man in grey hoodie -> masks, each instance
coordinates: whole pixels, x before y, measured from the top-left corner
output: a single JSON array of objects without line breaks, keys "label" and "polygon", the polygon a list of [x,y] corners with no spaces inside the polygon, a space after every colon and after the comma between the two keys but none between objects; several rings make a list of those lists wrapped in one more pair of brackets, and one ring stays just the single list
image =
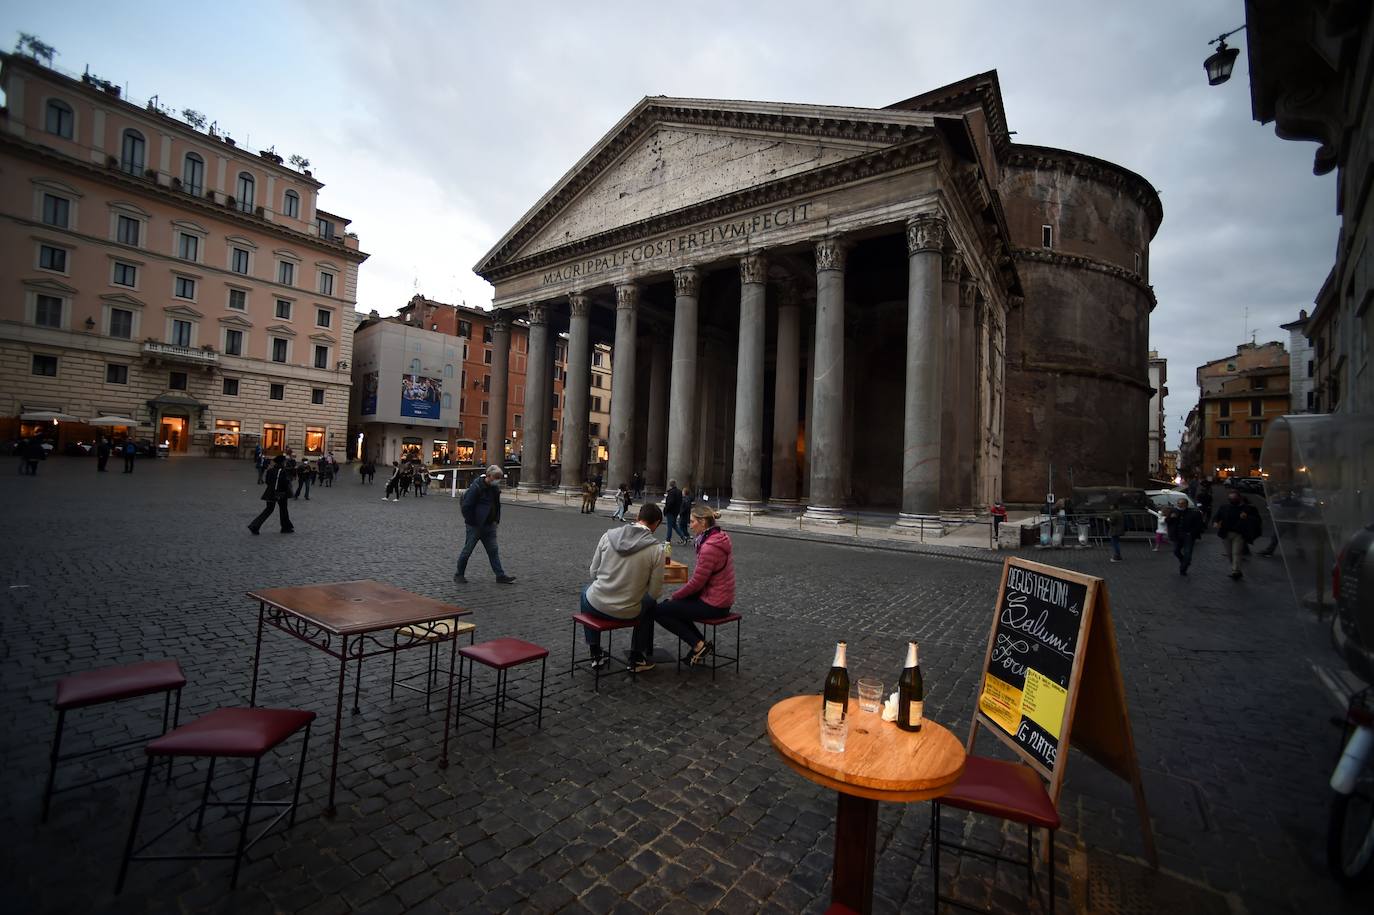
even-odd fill
[{"label": "man in grey hoodie", "polygon": [[[582,592],[580,609],[583,613],[614,620],[637,620],[631,644],[630,667],[635,673],[653,669],[654,611],[658,597],[662,594],[665,561],[663,544],[654,534],[662,520],[662,511],[655,503],[643,504],[634,523],[608,530],[599,540],[590,565],[591,583]],[[583,627],[595,668],[606,665],[610,659],[601,649],[599,632]]]}]

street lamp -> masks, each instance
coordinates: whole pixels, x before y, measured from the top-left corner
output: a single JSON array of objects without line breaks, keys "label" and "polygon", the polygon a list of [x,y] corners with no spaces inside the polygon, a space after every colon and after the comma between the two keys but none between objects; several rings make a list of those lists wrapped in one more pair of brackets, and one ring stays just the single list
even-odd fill
[{"label": "street lamp", "polygon": [[1203,62],[1207,74],[1209,85],[1214,86],[1227,82],[1231,76],[1235,61],[1239,53],[1239,49],[1227,47],[1225,39],[1239,31],[1245,29],[1245,24],[1215,38],[1208,43],[1217,45],[1216,51]]}]

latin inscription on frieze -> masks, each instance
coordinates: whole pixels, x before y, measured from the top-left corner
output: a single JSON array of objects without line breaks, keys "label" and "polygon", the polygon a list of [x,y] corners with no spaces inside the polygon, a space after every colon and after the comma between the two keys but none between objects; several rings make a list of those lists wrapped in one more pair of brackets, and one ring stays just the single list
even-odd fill
[{"label": "latin inscription on frieze", "polygon": [[542,285],[546,286],[590,277],[630,265],[644,264],[659,259],[687,255],[727,243],[747,240],[755,234],[804,222],[817,215],[814,200],[716,224],[675,236],[644,241],[613,252],[591,256],[583,260],[560,266],[543,274]]}]

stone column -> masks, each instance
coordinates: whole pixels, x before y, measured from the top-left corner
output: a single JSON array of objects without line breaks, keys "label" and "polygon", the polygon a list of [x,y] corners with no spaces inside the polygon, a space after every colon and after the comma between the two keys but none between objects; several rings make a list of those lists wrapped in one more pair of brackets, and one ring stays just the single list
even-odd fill
[{"label": "stone column", "polygon": [[549,460],[549,427],[550,409],[548,396],[550,361],[547,305],[542,303],[528,305],[527,318],[529,323],[526,383],[525,387],[524,440],[522,448],[520,490],[537,492],[546,489]]},{"label": "stone column", "polygon": [[613,494],[621,483],[630,484],[634,469],[634,418],[637,330],[637,313],[640,288],[631,282],[615,286],[617,305],[615,331],[612,357],[613,385],[611,401],[610,448],[605,494]]},{"label": "stone column", "polygon": [[798,503],[796,440],[799,391],[800,321],[799,297],[795,282],[789,280],[782,284],[779,302],[777,336],[775,352],[775,393],[772,456],[772,481],[769,502],[792,508]]},{"label": "stone column", "polygon": [[959,365],[957,389],[954,395],[957,404],[956,417],[957,458],[959,471],[957,496],[959,506],[964,509],[976,509],[974,484],[975,476],[975,441],[977,433],[975,407],[975,399],[977,364],[975,356],[975,306],[977,295],[976,281],[970,276],[964,275],[960,286],[959,313]]},{"label": "stone column", "polygon": [[943,385],[941,332],[943,328],[940,281],[941,253],[945,234],[943,217],[932,213],[910,218],[906,224],[909,264],[902,501],[898,525],[942,531],[939,515],[940,499],[940,476],[941,418]]},{"label": "stone column", "polygon": [[508,419],[509,361],[511,333],[509,311],[499,310],[492,315],[492,356],[491,373],[492,383],[488,401],[487,463],[501,466],[504,462],[504,444],[507,430],[506,425]]},{"label": "stone column", "polygon": [[650,360],[648,430],[646,446],[646,461],[645,474],[646,500],[658,500],[666,490],[666,452],[667,419],[671,362],[671,347],[664,328],[654,326]]},{"label": "stone column", "polygon": [[958,506],[958,478],[963,469],[958,460],[957,416],[958,408],[958,380],[961,369],[959,357],[959,317],[958,302],[963,263],[959,253],[952,251],[942,256],[942,277],[940,306],[941,318],[940,340],[943,366],[942,379],[944,396],[942,400],[941,427],[944,433],[941,438],[940,510],[953,513]]},{"label": "stone column", "polygon": [[589,323],[590,301],[587,295],[581,292],[570,295],[570,320],[567,362],[567,379],[564,389],[563,423],[560,452],[562,460],[562,476],[560,492],[575,496],[580,495],[585,476],[588,442],[588,415],[590,380],[590,330]]},{"label": "stone column", "polygon": [[755,512],[763,509],[762,477],[763,445],[763,404],[765,359],[767,262],[762,252],[754,251],[742,257],[739,264],[741,288],[731,486],[731,498],[728,508],[732,511]]},{"label": "stone column", "polygon": [[842,475],[845,334],[844,329],[844,275],[846,248],[840,237],[827,237],[816,244],[817,298],[814,343],[812,408],[810,412],[811,444],[810,502],[803,517],[807,520],[837,523],[843,520],[844,481]]},{"label": "stone column", "polygon": [[680,487],[694,485],[696,433],[698,334],[698,301],[700,285],[700,274],[696,267],[682,267],[673,272],[676,293],[670,388],[670,412],[668,428],[667,478],[676,479]]}]

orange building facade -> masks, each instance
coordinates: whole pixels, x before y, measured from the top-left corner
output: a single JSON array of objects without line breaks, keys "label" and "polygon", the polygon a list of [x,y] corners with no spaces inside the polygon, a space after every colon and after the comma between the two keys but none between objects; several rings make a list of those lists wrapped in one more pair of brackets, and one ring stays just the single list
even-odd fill
[{"label": "orange building facade", "polygon": [[1201,436],[1201,473],[1217,479],[1232,476],[1259,476],[1262,472],[1261,453],[1265,432],[1273,419],[1291,412],[1289,401],[1289,355],[1280,341],[1263,344],[1244,344],[1238,347],[1235,355],[1209,362],[1198,368],[1197,379],[1200,395],[1198,428]]}]

